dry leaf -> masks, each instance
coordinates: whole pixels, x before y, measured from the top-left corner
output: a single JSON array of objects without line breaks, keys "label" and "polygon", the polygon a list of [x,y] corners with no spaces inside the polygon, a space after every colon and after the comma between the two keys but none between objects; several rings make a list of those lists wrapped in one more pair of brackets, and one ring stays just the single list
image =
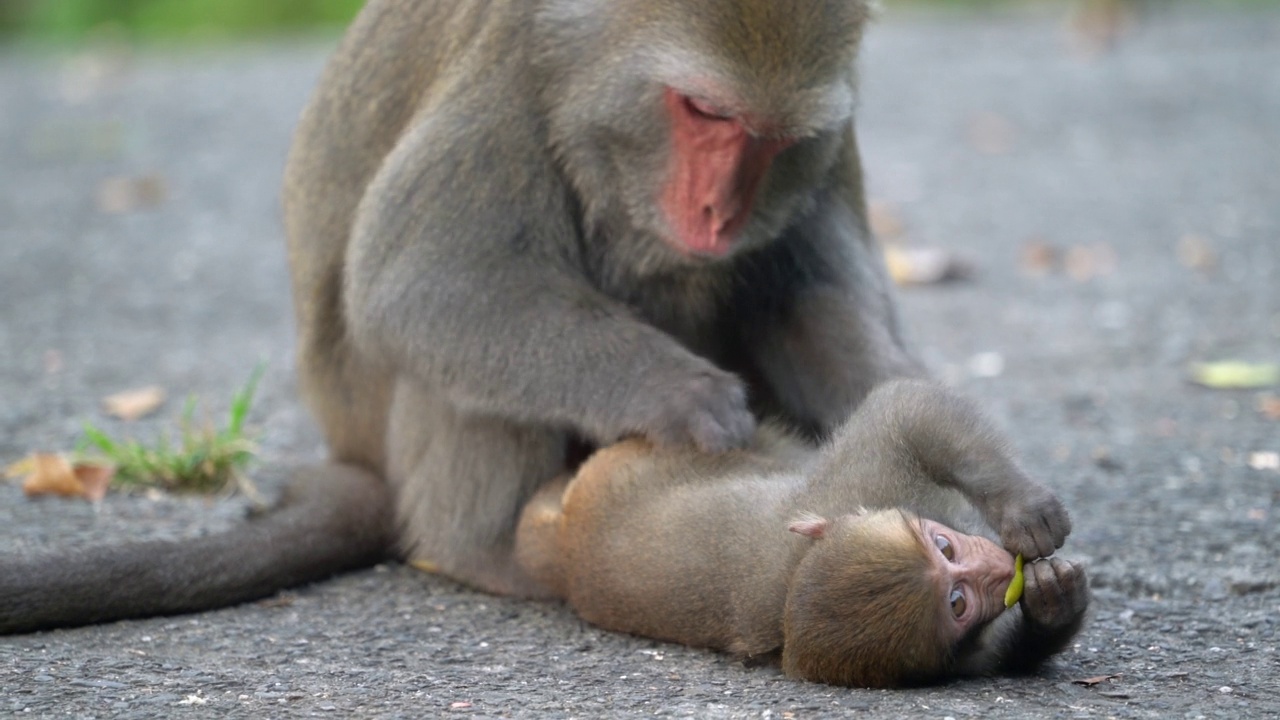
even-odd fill
[{"label": "dry leaf", "polygon": [[258,606],[264,608],[284,608],[293,606],[296,602],[298,596],[285,592],[272,597],[256,602]]},{"label": "dry leaf", "polygon": [[1193,364],[1191,368],[1191,378],[1193,382],[1214,389],[1252,389],[1268,387],[1280,384],[1280,365],[1272,363],[1251,363],[1239,361],[1221,361],[1217,362]]},{"label": "dry leaf", "polygon": [[63,497],[80,497],[93,502],[98,502],[104,497],[115,473],[115,466],[93,463],[72,463],[62,455],[47,453],[36,453],[6,469],[6,475],[26,475],[22,486],[25,494],[30,497],[44,495],[55,495]]},{"label": "dry leaf", "polygon": [[1002,115],[992,112],[983,112],[971,117],[967,130],[968,143],[981,153],[988,155],[1007,155],[1012,151],[1016,142],[1017,131],[1011,122]]},{"label": "dry leaf", "polygon": [[1132,13],[1129,6],[1130,0],[1082,0],[1070,17],[1068,25],[1071,46],[1079,54],[1086,56],[1095,56],[1113,50],[1127,30],[1132,18]]},{"label": "dry leaf", "polygon": [[896,208],[889,202],[872,199],[868,203],[868,221],[874,236],[882,241],[892,241],[900,239],[905,234],[905,224]]},{"label": "dry leaf", "polygon": [[912,285],[933,284],[951,280],[966,279],[972,275],[972,268],[952,253],[938,248],[906,248],[898,246],[884,246],[884,252],[887,269],[894,282],[900,285]]},{"label": "dry leaf", "polygon": [[1070,247],[1067,251],[1064,264],[1067,275],[1077,282],[1083,282],[1099,276],[1108,275],[1114,272],[1117,264],[1117,258],[1114,250],[1108,245],[1104,243],[1099,243],[1092,245],[1079,245]]},{"label": "dry leaf", "polygon": [[165,399],[165,391],[160,386],[151,386],[117,393],[103,398],[102,403],[105,412],[111,415],[126,421],[134,421],[152,413],[162,405]]},{"label": "dry leaf", "polygon": [[140,177],[117,176],[106,179],[99,186],[97,194],[97,205],[102,212],[110,214],[122,214],[143,208],[152,207],[161,203],[166,196],[166,187],[163,179],[157,175],[139,176]]},{"label": "dry leaf", "polygon": [[1113,674],[1098,676],[1082,679],[1072,680],[1073,684],[1081,685],[1087,687],[1092,687],[1101,683],[1110,681],[1121,677],[1121,674]]},{"label": "dry leaf", "polygon": [[35,456],[33,455],[24,458],[9,465],[4,470],[4,475],[5,479],[14,479],[35,473]]},{"label": "dry leaf", "polygon": [[1268,419],[1273,421],[1280,420],[1280,397],[1270,394],[1261,394],[1258,399],[1257,406],[1258,412]]},{"label": "dry leaf", "polygon": [[84,497],[84,485],[76,475],[71,464],[65,457],[56,454],[38,453],[31,456],[32,471],[23,482],[23,491],[28,496],[34,496],[51,494],[66,497]]},{"label": "dry leaf", "polygon": [[62,371],[65,364],[62,354],[56,350],[50,349],[45,352],[44,357],[44,370],[47,375],[54,375]]},{"label": "dry leaf", "polygon": [[439,565],[435,562],[423,559],[412,559],[408,564],[412,567],[423,572],[437,574],[441,571]]},{"label": "dry leaf", "polygon": [[108,464],[82,463],[74,463],[73,471],[82,488],[81,496],[93,503],[100,502],[104,498],[117,469]]},{"label": "dry leaf", "polygon": [[1036,238],[1029,241],[1022,246],[1020,265],[1025,273],[1035,276],[1043,276],[1053,273],[1058,269],[1060,262],[1059,252],[1053,245],[1041,239]]},{"label": "dry leaf", "polygon": [[1180,238],[1176,250],[1176,255],[1180,263],[1190,269],[1203,271],[1212,269],[1216,264],[1216,257],[1208,242],[1201,236],[1193,234],[1188,234]]}]

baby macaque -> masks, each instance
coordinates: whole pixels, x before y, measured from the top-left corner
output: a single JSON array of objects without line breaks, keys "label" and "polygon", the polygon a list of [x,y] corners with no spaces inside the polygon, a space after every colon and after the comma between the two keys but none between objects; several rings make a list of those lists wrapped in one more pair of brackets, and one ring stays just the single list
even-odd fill
[{"label": "baby macaque", "polygon": [[721,455],[657,448],[645,440],[628,440],[595,453],[571,480],[548,484],[525,508],[517,533],[517,558],[527,573],[594,625],[658,639],[729,651],[745,658],[778,659],[788,676],[840,685],[883,687],[920,684],[958,675],[1026,671],[1065,646],[1082,625],[1089,599],[1083,567],[1055,557],[1027,564],[1024,595],[1016,607],[1006,609],[1004,598],[1014,574],[1014,552],[1041,559],[1060,547],[1070,530],[1069,517],[1054,494],[1021,473],[973,406],[941,386],[919,381],[894,381],[877,388],[831,442],[817,450],[772,427],[761,428],[750,448]]}]

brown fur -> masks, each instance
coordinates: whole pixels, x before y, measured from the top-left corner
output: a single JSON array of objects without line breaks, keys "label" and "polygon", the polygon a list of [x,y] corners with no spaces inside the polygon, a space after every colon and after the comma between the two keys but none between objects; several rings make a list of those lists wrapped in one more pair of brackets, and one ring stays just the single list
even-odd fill
[{"label": "brown fur", "polygon": [[[638,434],[661,446],[719,453],[747,444],[759,417],[783,422],[812,438],[826,437],[880,383],[923,374],[920,363],[904,348],[883,262],[869,233],[854,118],[857,80],[854,63],[870,5],[862,0],[814,0],[795,5],[762,0],[369,0],[335,52],[299,124],[285,174],[284,213],[297,326],[299,383],[331,452],[328,466],[296,470],[296,482],[338,477],[345,484],[312,524],[262,517],[286,566],[310,571],[213,578],[192,584],[183,572],[201,548],[176,545],[154,575],[208,605],[255,597],[392,553],[423,562],[460,581],[498,594],[543,593],[512,558],[519,511],[546,480],[573,471],[582,449]],[[750,217],[725,258],[691,258],[673,249],[670,224],[658,208],[674,152],[665,93],[717,92],[757,138],[778,136],[790,143],[763,173]],[[85,567],[86,584],[54,624],[189,609],[192,603],[157,604],[126,586],[106,587]],[[143,556],[127,547],[95,563],[131,567]],[[23,586],[51,590],[59,577],[37,575]],[[350,554],[320,553],[335,539],[352,543]],[[102,594],[113,593],[110,615],[98,611]],[[344,503],[347,491],[367,493],[365,503]],[[229,538],[231,556],[255,552]],[[80,566],[57,563],[72,578]],[[733,579],[709,576],[702,586]]]},{"label": "brown fur", "polygon": [[[1055,496],[1017,471],[996,440],[974,441],[983,425],[974,408],[940,386],[917,382],[891,382],[876,390],[832,441],[818,450],[765,426],[748,449],[719,456],[657,448],[645,441],[630,441],[601,450],[568,482],[545,487],[525,510],[517,535],[517,557],[527,572],[553,596],[564,598],[584,619],[606,628],[758,658],[780,657],[784,671],[792,677],[843,685],[886,687],[994,671],[1023,672],[1061,649],[1079,629],[1089,601],[1083,568],[1054,557],[1055,579],[1028,585],[1029,607],[1054,607],[1034,614],[1015,608],[957,641],[942,624],[946,604],[920,533],[917,513],[969,533],[996,534],[977,515],[1001,518],[1001,532],[1033,558],[1037,547],[1059,547],[1070,526]],[[946,466],[959,448],[978,460],[965,467]]]},{"label": "brown fur", "polygon": [[938,639],[944,635],[940,626],[938,588],[932,581],[933,569],[912,516],[899,511],[883,511],[867,517],[846,518],[834,523],[823,538],[800,562],[788,592],[784,620],[783,669],[789,676],[833,684],[881,687],[944,677],[952,670],[954,647]]}]

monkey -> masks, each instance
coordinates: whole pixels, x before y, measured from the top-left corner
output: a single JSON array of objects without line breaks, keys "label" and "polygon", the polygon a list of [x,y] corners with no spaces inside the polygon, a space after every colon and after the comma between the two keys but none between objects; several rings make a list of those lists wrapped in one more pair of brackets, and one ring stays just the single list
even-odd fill
[{"label": "monkey", "polygon": [[884,270],[867,229],[860,167],[852,125],[857,51],[870,8],[860,0],[812,0],[790,5],[763,0],[414,2],[375,0],[361,13],[301,123],[286,177],[286,219],[300,334],[301,380],[335,460],[369,467],[387,479],[393,495],[398,551],[468,585],[499,594],[529,595],[538,591],[513,560],[514,531],[520,510],[541,484],[569,469],[578,447],[595,447],[632,434],[713,454],[746,444],[759,417],[776,417],[817,438],[830,431],[881,380],[924,373],[903,345]]},{"label": "monkey", "polygon": [[[748,445],[759,420],[785,423],[810,440],[824,439],[883,381],[928,375],[905,342],[882,259],[869,230],[854,115],[857,93],[856,56],[872,10],[865,0],[369,0],[347,30],[300,119],[285,167],[283,213],[296,326],[299,388],[329,451],[325,463],[290,469],[290,483],[342,486],[329,496],[305,493],[327,522],[292,522],[295,513],[264,514],[242,540],[226,539],[227,553],[251,554],[265,535],[290,573],[247,568],[191,577],[183,568],[208,557],[200,548],[117,547],[108,552],[21,566],[32,574],[18,582],[0,560],[0,595],[61,587],[65,601],[0,617],[0,632],[221,606],[326,577],[372,557],[406,559],[481,591],[522,597],[542,592],[513,558],[519,511],[543,483],[573,469],[586,452],[632,435],[713,455]],[[93,581],[137,567],[150,552],[156,583],[174,588],[143,599],[131,584]],[[340,558],[327,551],[330,532],[354,545]],[[88,584],[72,593],[59,582],[80,575]],[[368,494],[364,503],[343,505],[352,494]]]},{"label": "monkey", "polygon": [[[726,651],[753,660],[779,660],[785,675],[805,680],[863,687],[918,685],[958,676],[1030,670],[1065,647],[1081,628],[1090,602],[1084,567],[1054,555],[1070,530],[1070,519],[1056,495],[1021,472],[972,404],[934,383],[906,380],[878,385],[831,441],[816,451],[766,423],[746,449],[716,456],[679,449],[657,449],[645,439],[631,439],[596,452],[571,479],[544,485],[524,509],[517,532],[517,558],[531,575],[586,620],[603,628]],[[1005,594],[1015,574],[1014,552],[1041,559],[1026,566],[1026,586],[1019,604],[1006,611]]]}]

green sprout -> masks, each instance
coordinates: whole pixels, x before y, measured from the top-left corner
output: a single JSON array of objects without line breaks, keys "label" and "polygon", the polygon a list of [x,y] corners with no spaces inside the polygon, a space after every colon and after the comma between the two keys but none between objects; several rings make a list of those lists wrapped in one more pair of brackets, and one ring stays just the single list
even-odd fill
[{"label": "green sprout", "polygon": [[84,429],[85,438],[76,451],[88,460],[108,462],[117,468],[111,484],[122,489],[156,488],[176,492],[214,493],[238,489],[253,499],[257,497],[257,491],[243,472],[255,455],[255,445],[243,427],[265,367],[259,365],[243,388],[233,395],[225,427],[218,429],[209,424],[199,427],[195,419],[196,397],[188,397],[179,420],[180,437],[176,440],[164,433],[151,446],[132,439],[116,440],[89,422]]}]

